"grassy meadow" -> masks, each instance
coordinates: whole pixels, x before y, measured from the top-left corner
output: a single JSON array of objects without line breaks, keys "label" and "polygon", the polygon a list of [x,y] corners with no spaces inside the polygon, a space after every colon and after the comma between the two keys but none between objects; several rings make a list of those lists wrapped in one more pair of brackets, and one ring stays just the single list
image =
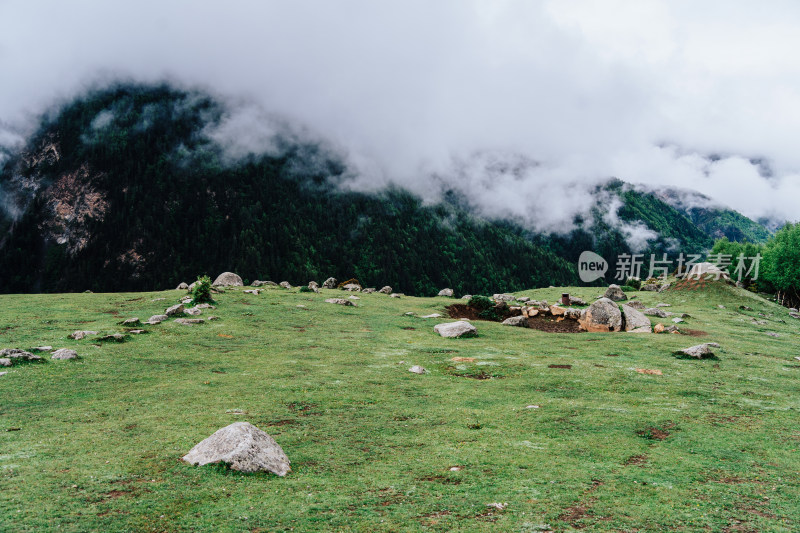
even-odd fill
[{"label": "grassy meadow", "polygon": [[[669,303],[668,311],[690,313],[684,325],[693,335],[550,333],[479,321],[476,339],[443,339],[433,332],[434,325],[450,319],[424,319],[419,316],[439,312],[453,299],[361,295],[356,308],[327,304],[323,299],[348,294],[332,289],[317,294],[272,288],[256,296],[232,289],[217,297],[218,309],[205,311],[221,320],[188,327],[167,321],[121,343],[98,343],[92,336],[77,342],[66,337],[75,330],[122,331],[121,319],[157,315],[183,295],[182,291],[124,294],[0,295],[0,348],[30,348],[42,345],[78,350],[80,360],[13,365],[0,381],[0,531],[330,531],[353,532],[438,531],[800,531],[800,324],[783,309],[743,290],[714,284],[702,290],[629,293],[648,304]],[[193,467],[179,460],[196,443],[234,421],[248,421],[273,436],[291,460],[292,472],[283,479],[270,474],[240,474],[219,466]],[[720,342],[717,360],[678,359],[671,352],[702,342]],[[518,293],[553,302],[564,291],[592,300],[603,291],[596,288],[550,288]],[[421,364],[429,373],[419,376],[407,370]]]}]

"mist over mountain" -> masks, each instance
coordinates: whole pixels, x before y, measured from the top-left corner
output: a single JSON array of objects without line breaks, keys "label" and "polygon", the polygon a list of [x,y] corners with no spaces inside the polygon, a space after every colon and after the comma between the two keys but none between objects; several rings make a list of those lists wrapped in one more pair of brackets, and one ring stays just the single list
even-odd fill
[{"label": "mist over mountain", "polygon": [[[298,285],[312,279],[357,277],[364,285],[389,285],[408,293],[431,294],[448,285],[461,292],[488,292],[574,282],[576,256],[588,248],[610,257],[629,252],[694,252],[710,248],[713,237],[656,195],[612,178],[593,183],[566,180],[543,185],[534,201],[532,184],[541,164],[517,154],[483,152],[463,162],[452,175],[427,175],[432,193],[424,197],[391,184],[365,191],[360,181],[374,182],[346,149],[285,118],[169,84],[120,84],[100,87],[44,115],[39,128],[23,144],[9,150],[0,175],[0,286],[7,292],[96,290],[109,291],[164,288],[204,273],[235,270],[248,279],[287,280]],[[484,197],[475,191],[497,191]]]}]

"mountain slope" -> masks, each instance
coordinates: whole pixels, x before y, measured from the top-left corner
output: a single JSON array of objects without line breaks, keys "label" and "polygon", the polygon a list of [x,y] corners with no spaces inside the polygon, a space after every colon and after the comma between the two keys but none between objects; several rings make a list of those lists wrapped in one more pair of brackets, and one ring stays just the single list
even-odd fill
[{"label": "mountain slope", "polygon": [[536,235],[511,221],[478,219],[454,196],[447,196],[439,205],[426,205],[411,193],[396,189],[374,194],[347,192],[337,186],[349,171],[339,156],[323,143],[302,140],[290,132],[276,134],[267,153],[232,159],[213,134],[228,110],[207,95],[166,86],[122,85],[95,91],[70,103],[45,120],[24,150],[7,160],[0,174],[0,249],[0,292],[145,290],[170,287],[201,274],[235,270],[246,279],[287,280],[296,285],[314,279],[357,277],[365,286],[391,285],[398,291],[429,296],[447,285],[460,293],[487,293],[577,282],[575,261],[582,250],[595,250],[609,259],[632,250],[697,252],[710,247],[712,239],[706,232],[654,195],[642,193],[621,182],[613,181],[595,191],[597,203],[590,213],[560,234]]}]

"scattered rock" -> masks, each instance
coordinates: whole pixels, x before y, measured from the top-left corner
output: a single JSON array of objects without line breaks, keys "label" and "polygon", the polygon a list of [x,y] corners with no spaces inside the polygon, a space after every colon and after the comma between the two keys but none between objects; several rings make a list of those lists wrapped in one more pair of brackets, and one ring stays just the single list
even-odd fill
[{"label": "scattered rock", "polygon": [[570,296],[569,301],[571,306],[572,305],[584,306],[588,304],[583,300],[584,299],[578,297]]},{"label": "scattered rock", "polygon": [[194,307],[198,309],[216,309],[216,306],[213,305],[208,303],[201,303],[194,306]]},{"label": "scattered rock", "polygon": [[[576,309],[570,308],[565,310],[565,315],[564,313],[565,318],[567,318],[573,320],[579,320],[581,316],[582,312],[582,310],[580,309]],[[529,312],[529,316],[534,316],[536,315],[531,315]]]},{"label": "scattered rock", "polygon": [[278,284],[272,281],[267,281],[257,280],[252,283],[251,282],[251,286],[255,288],[265,286],[271,286],[276,287],[279,285]]},{"label": "scattered rock", "polygon": [[279,283],[279,285],[280,287],[286,289],[290,289],[292,288],[291,284],[287,281],[283,281]]},{"label": "scattered rock", "polygon": [[131,327],[141,325],[141,323],[138,317],[134,317],[125,320],[119,323],[121,325]]},{"label": "scattered rock", "polygon": [[718,308],[721,309],[726,309],[726,306],[719,304],[721,305],[717,305]]},{"label": "scattered rock", "polygon": [[[3,376],[9,373],[6,371],[2,372],[0,372],[0,376]],[[1,364],[0,366],[2,366]]]},{"label": "scattered rock", "polygon": [[204,323],[204,319],[194,318],[195,319],[179,318],[174,320],[174,322],[175,322],[182,325],[193,325],[200,324]]},{"label": "scattered rock", "polygon": [[646,284],[642,285],[640,289],[641,291],[658,292],[660,287],[658,284],[650,283],[651,284]]},{"label": "scattered rock", "polygon": [[59,349],[52,353],[51,359],[56,360],[66,360],[77,359],[78,355],[76,351],[69,349]]},{"label": "scattered rock", "polygon": [[187,283],[183,282],[181,282],[176,288],[176,290],[187,290],[189,289],[189,285]]},{"label": "scattered rock", "polygon": [[638,301],[630,301],[624,305],[638,310],[642,310],[646,307],[642,302]]},{"label": "scattered rock", "polygon": [[689,271],[686,276],[687,279],[698,279],[702,278],[707,279],[721,279],[728,280],[730,278],[727,272],[722,270],[717,266],[712,263],[706,262],[694,264]]},{"label": "scattered rock", "polygon": [[243,286],[243,282],[241,277],[234,273],[230,272],[224,272],[217,277],[211,285],[224,287],[233,286]]},{"label": "scattered rock", "polygon": [[49,352],[53,350],[53,346],[41,346],[37,347],[31,348],[31,351],[44,352]]},{"label": "scattered rock", "polygon": [[391,293],[389,296],[392,298],[401,298],[402,294],[398,293]]},{"label": "scattered rock", "polygon": [[494,294],[492,299],[498,302],[510,302],[515,300],[515,296],[511,294],[504,293],[500,294]]},{"label": "scattered rock", "polygon": [[193,308],[189,308],[185,309],[184,313],[191,316],[198,316],[202,314],[202,309],[195,307],[191,307]]},{"label": "scattered rock", "polygon": [[740,305],[739,308],[741,310],[749,311],[753,311],[753,309],[751,307],[743,305]]},{"label": "scattered rock", "polygon": [[415,365],[410,368],[409,367],[409,372],[411,372],[417,374],[424,374],[427,372],[425,368],[421,366],[417,365]]},{"label": "scattered rock", "polygon": [[519,327],[525,327],[525,328],[529,327],[528,319],[524,316],[515,316],[504,320],[502,323],[504,325]]},{"label": "scattered rock", "polygon": [[371,294],[376,292],[376,289],[374,288],[366,288],[362,290],[362,293],[367,294]]},{"label": "scattered rock", "polygon": [[393,290],[391,286],[384,286],[377,292],[381,293],[386,294],[388,295],[393,293]]},{"label": "scattered rock", "polygon": [[355,306],[355,304],[351,301],[346,299],[340,298],[330,298],[325,300],[326,303],[328,303],[346,306]]},{"label": "scattered rock", "polygon": [[119,342],[119,343],[127,341],[127,336],[123,334],[119,333],[115,333],[113,334],[109,334],[101,337],[96,340],[103,342]]},{"label": "scattered rock", "polygon": [[12,366],[12,362],[10,358],[0,358],[0,367],[8,367]]},{"label": "scattered rock", "polygon": [[87,336],[90,335],[95,335],[99,332],[95,331],[83,330],[79,330],[74,332],[68,337],[77,340],[81,340]]},{"label": "scattered rock", "polygon": [[460,299],[469,300],[473,297],[471,296],[473,295],[467,294],[461,297],[463,298]]},{"label": "scattered rock", "polygon": [[589,332],[610,332],[621,331],[623,323],[622,314],[616,303],[610,299],[606,298],[600,298],[587,308],[582,311],[579,323],[582,329]]},{"label": "scattered rock", "polygon": [[470,337],[477,334],[477,328],[468,322],[464,321],[458,321],[456,322],[439,324],[434,327],[434,331],[443,337],[452,338]]},{"label": "scattered rock", "polygon": [[613,284],[608,287],[603,297],[604,298],[614,301],[623,301],[627,300],[627,297],[620,287],[620,286]]},{"label": "scattered rock", "polygon": [[566,314],[566,309],[557,305],[552,305],[549,307],[549,311],[552,316],[565,316]]},{"label": "scattered rock", "polygon": [[360,284],[354,283],[349,283],[342,286],[342,290],[353,292],[360,292],[362,288]]},{"label": "scattered rock", "polygon": [[438,296],[443,297],[452,297],[454,296],[454,292],[451,288],[446,288],[441,290],[438,294]]},{"label": "scattered rock", "polygon": [[335,289],[337,286],[337,279],[332,277],[330,277],[323,283],[322,287],[326,289]]},{"label": "scattered rock", "polygon": [[677,355],[687,356],[699,359],[708,358],[714,358],[715,356],[711,349],[713,347],[721,347],[716,343],[705,343],[673,352]]},{"label": "scattered rock", "polygon": [[516,300],[523,303],[526,303],[530,301],[531,299],[528,297],[524,296],[516,298],[518,299]]},{"label": "scattered rock", "polygon": [[659,293],[663,292],[667,290],[671,287],[672,284],[670,283],[666,283],[660,287],[658,291]]},{"label": "scattered rock", "polygon": [[249,423],[245,422],[236,422],[219,430],[195,446],[182,458],[185,462],[195,465],[204,465],[218,463],[228,464],[233,471],[250,472],[268,471],[282,477],[290,472],[290,462],[283,450],[271,436]]},{"label": "scattered rock", "polygon": [[438,313],[434,313],[420,317],[423,318],[440,318],[442,315]]},{"label": "scattered rock", "polygon": [[633,333],[651,333],[651,321],[641,312],[628,305],[623,305],[622,310],[625,322],[625,331]]},{"label": "scattered rock", "polygon": [[666,318],[670,315],[667,312],[659,308],[647,308],[643,310],[642,309],[642,313],[646,315],[653,316],[660,318]]},{"label": "scattered rock", "polygon": [[[16,362],[29,361],[37,362],[44,360],[41,356],[19,349],[4,349],[0,351],[0,358],[10,361],[12,364]],[[11,365],[2,365],[6,367]]]},{"label": "scattered rock", "polygon": [[677,317],[672,319],[672,322],[676,324],[684,323],[685,321],[681,318],[680,318]]},{"label": "scattered rock", "polygon": [[176,316],[180,315],[184,313],[185,308],[184,304],[180,303],[182,304],[177,304],[166,309],[164,314],[168,317]]},{"label": "scattered rock", "polygon": [[180,300],[180,303],[187,305],[191,303],[193,301],[193,297],[191,296],[186,296]]},{"label": "scattered rock", "polygon": [[261,289],[252,289],[248,290],[244,290],[243,293],[256,295],[260,295],[261,291],[262,293]]},{"label": "scattered rock", "polygon": [[354,296],[349,296],[348,299],[351,300],[359,300],[362,298],[352,295]]},{"label": "scattered rock", "polygon": [[541,407],[537,405],[528,405],[527,404],[526,409],[538,409]]},{"label": "scattered rock", "polygon": [[317,292],[319,288],[319,286],[317,282],[315,281],[310,281],[307,286],[310,289],[313,291]]},{"label": "scattered rock", "polygon": [[137,335],[142,334],[146,334],[147,332],[146,330],[142,329],[130,329],[125,331],[128,332],[126,333]]},{"label": "scattered rock", "polygon": [[671,307],[671,304],[663,303],[659,303],[655,306],[656,308]]},{"label": "scattered rock", "polygon": [[765,332],[765,335],[767,335],[771,337],[778,338],[781,336],[777,333],[773,332]]},{"label": "scattered rock", "polygon": [[165,320],[169,318],[166,314],[161,314],[163,315],[154,315],[152,316],[148,319],[147,324],[151,325],[155,325],[159,324]]}]

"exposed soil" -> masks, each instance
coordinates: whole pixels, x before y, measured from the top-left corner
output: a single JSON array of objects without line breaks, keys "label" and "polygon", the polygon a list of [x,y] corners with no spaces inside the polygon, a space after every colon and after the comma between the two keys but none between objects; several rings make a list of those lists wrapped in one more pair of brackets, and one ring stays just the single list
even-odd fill
[{"label": "exposed soil", "polygon": [[537,316],[528,319],[528,324],[531,329],[535,329],[541,331],[553,333],[583,333],[576,320],[566,319],[558,320],[558,317],[544,316]]},{"label": "exposed soil", "polygon": [[648,459],[647,455],[635,455],[628,458],[624,463],[625,466],[641,466],[647,463]]},{"label": "exposed soil", "polygon": [[565,364],[551,364],[547,366],[549,367],[547,368],[560,369],[571,369],[573,365]]},{"label": "exposed soil", "polygon": [[[463,304],[453,304],[446,307],[446,309],[450,318],[465,318],[471,320],[496,321],[484,318],[479,316],[481,310],[471,306]],[[511,317],[521,315],[521,311],[517,310],[512,311],[506,306],[495,306],[494,309],[497,315],[501,317],[499,321],[501,321]]]},{"label": "exposed soil", "polygon": [[685,328],[684,328],[680,330],[682,334],[687,335],[693,337],[703,337],[708,335],[708,333],[704,331]]}]

